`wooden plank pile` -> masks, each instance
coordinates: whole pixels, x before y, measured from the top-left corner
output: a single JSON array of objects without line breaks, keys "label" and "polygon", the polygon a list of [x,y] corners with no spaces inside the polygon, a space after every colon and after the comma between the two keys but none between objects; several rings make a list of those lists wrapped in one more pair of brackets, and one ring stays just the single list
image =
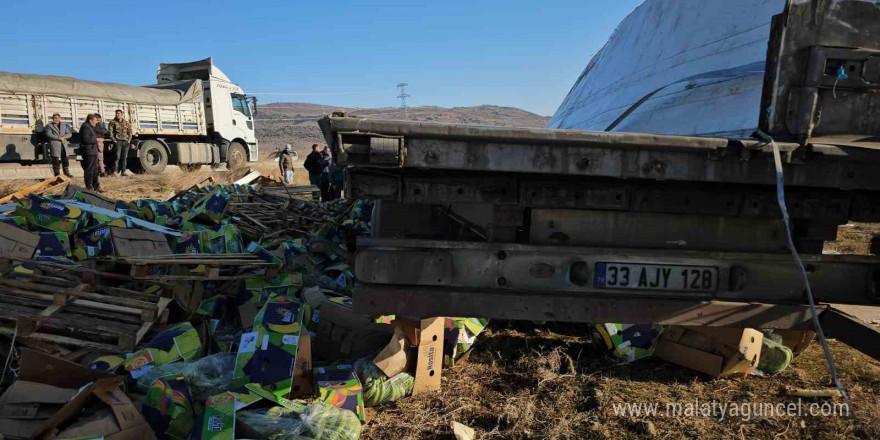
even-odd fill
[{"label": "wooden plank pile", "polygon": [[16,192],[0,198],[0,205],[9,203],[13,203],[23,199],[31,195],[41,195],[58,194],[64,191],[70,182],[70,178],[60,175],[42,181],[22,188]]},{"label": "wooden plank pile", "polygon": [[304,237],[309,232],[327,221],[339,226],[354,205],[355,201],[346,201],[335,204],[338,209],[333,217],[329,218],[315,204],[303,203],[295,197],[288,197],[282,193],[269,191],[269,188],[263,188],[260,194],[253,197],[249,202],[230,202],[226,212],[239,220],[236,224],[244,236],[250,239],[259,241],[283,235],[298,237]]},{"label": "wooden plank pile", "polygon": [[27,264],[34,269],[22,271],[11,269],[15,263],[7,259],[0,259],[0,267],[7,269],[0,281],[0,334],[13,335],[19,339],[113,352],[132,350],[154,326],[163,324],[168,318],[168,306],[171,301],[158,286],[141,291],[109,285],[106,278],[101,276],[102,272],[58,264],[35,262]]},{"label": "wooden plank pile", "polygon": [[[290,271],[278,242],[302,239],[309,254],[335,253],[335,258],[349,258],[344,250],[326,246],[315,232],[348,229],[343,223],[356,201],[312,202],[313,186],[285,186],[252,172],[240,180],[239,184],[256,184],[246,191],[226,190],[227,203],[221,216],[223,225],[234,225],[240,234],[237,245],[229,247],[231,253],[123,254],[114,240],[110,253],[97,253],[105,249],[81,240],[73,231],[67,234],[69,250],[66,255],[55,257],[41,254],[42,248],[28,256],[0,255],[0,334],[47,352],[60,353],[75,349],[114,353],[128,352],[151,337],[150,332],[167,323],[194,318],[202,300],[219,295],[234,297],[240,293],[242,280],[276,278]],[[71,187],[69,178],[59,177],[28,186],[2,199],[11,203],[26,199],[31,195],[58,195],[46,198],[47,202],[75,199],[97,207],[99,196],[80,188]],[[183,218],[203,196],[223,187],[210,177],[162,203],[174,202],[180,206],[174,214]],[[21,218],[13,221],[11,212],[1,220],[27,234],[52,236],[54,230],[42,224],[20,223]],[[100,200],[102,209],[137,215],[137,209],[114,200]],[[221,225],[194,218],[191,225],[204,229],[186,230],[185,234],[208,231]],[[95,254],[71,252],[75,246],[95,246]],[[96,210],[91,222],[110,221],[111,217]],[[321,255],[307,265],[315,270],[318,260],[322,266],[329,257]],[[135,230],[143,226],[129,223],[128,228]],[[308,260],[307,255],[298,255],[298,260]]]}]

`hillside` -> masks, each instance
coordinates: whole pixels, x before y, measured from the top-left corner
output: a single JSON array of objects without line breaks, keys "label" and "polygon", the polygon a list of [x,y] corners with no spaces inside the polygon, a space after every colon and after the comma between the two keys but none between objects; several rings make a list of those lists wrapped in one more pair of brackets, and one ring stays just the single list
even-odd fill
[{"label": "hillside", "polygon": [[277,148],[282,148],[285,143],[290,143],[301,153],[307,152],[312,143],[325,143],[315,120],[334,111],[347,111],[352,115],[375,119],[387,119],[476,125],[513,126],[543,128],[550,118],[516,108],[487,105],[468,107],[443,108],[430,106],[409,108],[405,111],[399,108],[389,107],[368,109],[339,107],[306,103],[273,103],[259,106],[256,124],[256,130],[263,154],[267,155]]}]

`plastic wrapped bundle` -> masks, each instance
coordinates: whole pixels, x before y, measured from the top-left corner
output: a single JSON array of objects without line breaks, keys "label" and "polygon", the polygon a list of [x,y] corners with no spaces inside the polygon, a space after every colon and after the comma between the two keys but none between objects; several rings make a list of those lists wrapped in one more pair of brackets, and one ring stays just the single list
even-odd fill
[{"label": "plastic wrapped bundle", "polygon": [[447,367],[453,367],[456,361],[462,358],[470,349],[476,341],[478,335],[485,329],[488,324],[489,320],[480,318],[448,317],[444,319],[444,365]]},{"label": "plastic wrapped bundle", "polygon": [[359,360],[354,363],[354,369],[363,387],[364,406],[369,407],[373,407],[393,402],[409,395],[412,391],[414,384],[414,377],[405,372],[400,373],[390,379],[377,367],[370,357],[366,357]]},{"label": "plastic wrapped bundle", "polygon": [[341,409],[322,402],[308,404],[302,412],[281,407],[276,407],[251,411],[241,411],[236,414],[236,419],[245,424],[269,440],[357,440],[361,430],[361,423],[353,412]]},{"label": "plastic wrapped bundle", "polygon": [[247,425],[247,426],[266,438],[272,440],[295,440],[304,439],[301,435],[305,428],[298,414],[290,410],[280,407],[274,407],[269,409],[262,409],[250,411],[239,411],[236,415],[236,420]]},{"label": "plastic wrapped bundle", "polygon": [[164,365],[151,369],[138,378],[137,383],[138,388],[147,389],[158,378],[171,374],[178,374],[186,377],[196,401],[202,401],[229,388],[232,380],[236,357],[236,353],[218,353],[200,359],[194,362],[186,363],[178,362]]},{"label": "plastic wrapped bundle", "polygon": [[762,342],[760,360],[757,369],[768,374],[777,374],[785,370],[791,363],[794,356],[792,350],[781,343],[782,337],[769,331],[763,331],[765,336]]}]

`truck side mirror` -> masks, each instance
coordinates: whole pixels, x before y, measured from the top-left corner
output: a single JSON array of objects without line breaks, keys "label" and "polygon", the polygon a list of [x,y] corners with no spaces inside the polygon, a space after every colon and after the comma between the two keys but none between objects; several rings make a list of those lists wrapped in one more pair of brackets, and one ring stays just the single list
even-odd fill
[{"label": "truck side mirror", "polygon": [[252,112],[253,116],[256,116],[258,112],[257,107],[257,98],[256,96],[252,96],[248,98],[251,102],[252,108]]}]

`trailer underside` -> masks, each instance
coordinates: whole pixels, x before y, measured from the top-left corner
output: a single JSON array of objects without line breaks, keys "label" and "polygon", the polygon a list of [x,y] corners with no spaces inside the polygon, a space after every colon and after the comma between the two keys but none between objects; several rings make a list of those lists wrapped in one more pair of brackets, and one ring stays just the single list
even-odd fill
[{"label": "trailer underside", "polygon": [[[549,321],[651,323],[704,326],[808,329],[812,324],[802,276],[789,251],[777,198],[770,145],[755,141],[652,135],[459,126],[329,117],[320,121],[337,162],[348,165],[346,190],[349,197],[376,199],[372,238],[359,240],[355,262],[358,284],[354,292],[354,308],[369,315],[393,314],[419,318],[433,316],[473,316],[498,319]],[[880,258],[873,256],[822,255],[823,242],[835,240],[838,226],[851,221],[880,222],[880,179],[875,178],[880,152],[870,147],[782,144],[787,198],[795,244],[802,256],[826,332],[872,356],[880,358],[878,329],[858,317],[875,313],[880,302]]]}]

